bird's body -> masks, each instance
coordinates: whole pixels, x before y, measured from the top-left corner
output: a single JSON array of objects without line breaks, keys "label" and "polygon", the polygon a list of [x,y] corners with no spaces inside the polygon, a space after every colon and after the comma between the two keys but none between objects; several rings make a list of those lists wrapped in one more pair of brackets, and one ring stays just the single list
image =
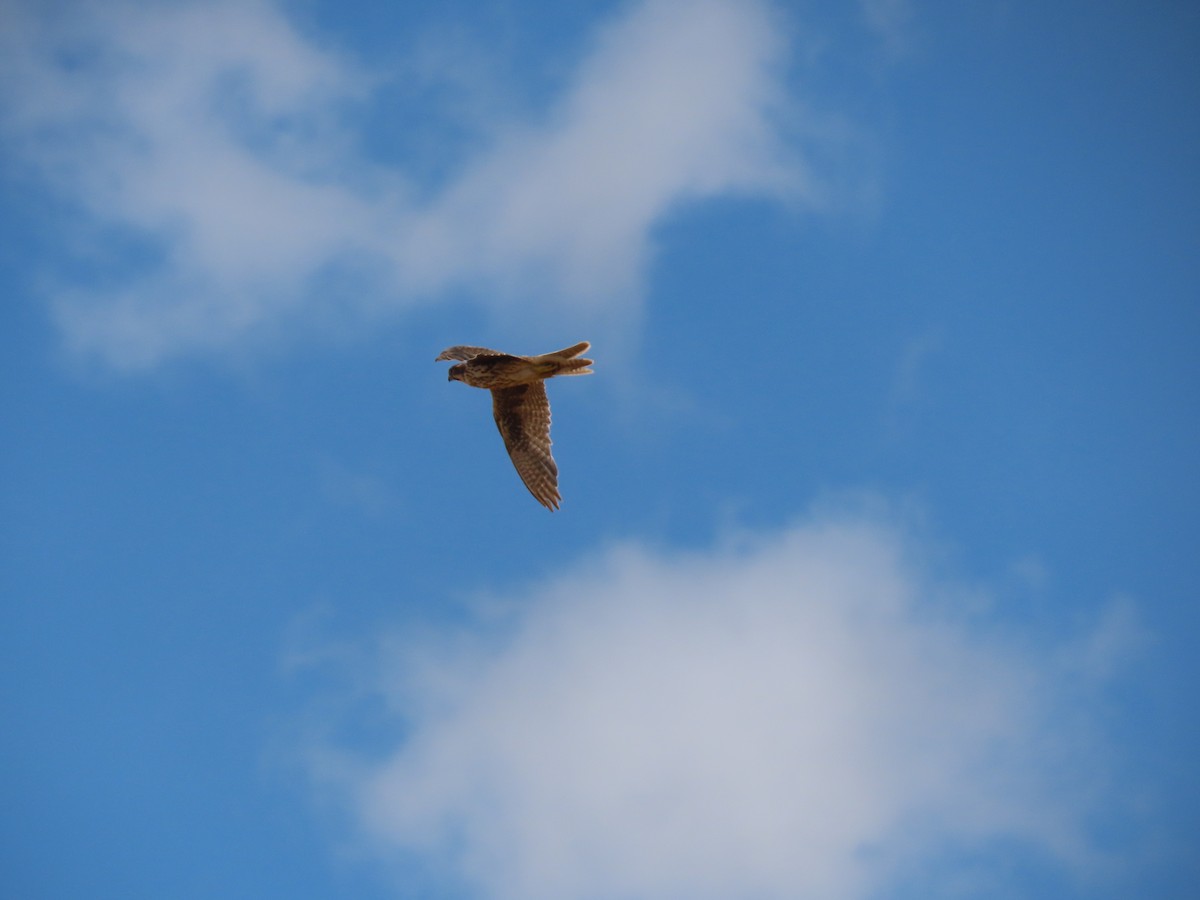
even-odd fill
[{"label": "bird's body", "polygon": [[449,368],[448,379],[492,391],[494,418],[516,470],[534,497],[550,510],[557,509],[561,500],[557,485],[557,468],[550,450],[550,408],[544,385],[546,379],[562,375],[592,374],[592,360],[578,357],[591,346],[587,341],[568,348],[539,356],[516,356],[481,347],[457,346],[448,348],[438,355],[437,360],[462,360]]}]

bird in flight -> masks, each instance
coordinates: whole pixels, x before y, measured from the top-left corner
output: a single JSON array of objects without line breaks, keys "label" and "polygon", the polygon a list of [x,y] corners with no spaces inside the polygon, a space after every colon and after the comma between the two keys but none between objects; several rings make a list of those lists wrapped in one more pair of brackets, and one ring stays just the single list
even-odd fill
[{"label": "bird in flight", "polygon": [[552,511],[559,507],[561,496],[558,490],[558,470],[551,453],[550,429],[551,417],[544,381],[554,376],[592,374],[592,360],[578,357],[591,347],[586,341],[561,350],[538,356],[517,356],[481,347],[453,346],[441,352],[435,361],[460,360],[448,371],[448,380],[490,390],[492,394],[494,418],[512,462],[527,488],[540,503]]}]

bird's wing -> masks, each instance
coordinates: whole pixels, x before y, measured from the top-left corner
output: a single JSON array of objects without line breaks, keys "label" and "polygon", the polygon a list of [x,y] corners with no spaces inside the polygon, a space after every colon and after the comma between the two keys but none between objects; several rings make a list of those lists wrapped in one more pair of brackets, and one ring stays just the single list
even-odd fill
[{"label": "bird's wing", "polygon": [[544,383],[539,381],[533,383],[492,390],[494,418],[516,470],[529,490],[538,501],[551,510],[557,509],[561,500],[557,485],[558,470],[551,453],[550,425],[551,419],[550,409]]},{"label": "bird's wing", "polygon": [[478,356],[500,356],[507,355],[500,351],[479,347],[460,345],[445,349],[436,357],[435,361],[454,360],[466,361]]}]

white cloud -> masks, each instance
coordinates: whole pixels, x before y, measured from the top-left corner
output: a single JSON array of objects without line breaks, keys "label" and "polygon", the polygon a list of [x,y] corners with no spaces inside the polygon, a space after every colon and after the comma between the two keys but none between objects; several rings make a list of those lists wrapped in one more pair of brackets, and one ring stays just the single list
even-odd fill
[{"label": "white cloud", "polygon": [[605,30],[591,55],[584,61],[565,100],[543,124],[517,130],[469,168],[419,224],[407,269],[432,268],[435,280],[462,266],[460,241],[469,242],[476,273],[501,284],[534,280],[570,297],[591,302],[630,290],[642,270],[651,227],[679,200],[733,191],[799,196],[805,186],[799,160],[782,142],[771,115],[782,113],[784,96],[777,77],[785,46],[765,9],[760,5],[759,4],[653,2],[640,5],[628,17]]},{"label": "white cloud", "polygon": [[961,608],[975,605],[975,596],[927,570],[899,529],[858,517],[821,519],[774,534],[745,538],[708,555],[661,554],[623,547],[439,635],[404,633],[383,642],[375,688],[403,736],[373,759],[328,742],[317,755],[316,774],[344,796],[362,832],[385,858],[418,858],[491,898],[835,898],[868,896],[919,870],[930,879],[922,895],[934,897],[965,872],[952,853],[965,850],[986,870],[991,842],[1006,842],[1005,865],[1012,865],[1013,845],[1084,875],[1096,860],[1086,838],[1087,817],[1100,802],[1100,770],[1087,707],[1109,647],[1120,647],[1129,618],[1109,615],[1084,646],[1087,666],[1061,662],[1064,652],[1017,641]]},{"label": "white cloud", "polygon": [[54,302],[68,342],[121,366],[144,366],[181,349],[224,343],[276,316],[311,276],[344,252],[363,248],[376,214],[369,203],[332,179],[334,150],[345,140],[331,120],[336,105],[364,91],[364,84],[345,65],[309,45],[268,2],[180,3],[51,4],[35,12],[21,4],[9,4],[3,41],[3,97],[10,112],[8,136],[21,157],[81,213],[91,227],[87,249],[76,247],[89,266],[85,276],[55,284]]},{"label": "white cloud", "polygon": [[147,366],[178,352],[227,346],[255,333],[340,312],[356,315],[428,301],[450,288],[466,287],[499,304],[531,301],[572,315],[603,316],[635,303],[651,250],[651,229],[684,200],[740,192],[804,201],[817,195],[799,148],[780,128],[788,103],[782,73],[789,47],[766,2],[650,0],[630,5],[601,32],[562,92],[538,120],[501,123],[432,196],[425,185],[409,185],[404,172],[368,158],[361,124],[378,82],[297,29],[270,1],[128,2],[5,5],[0,45],[0,97],[6,106],[6,142],[13,157],[45,179],[91,227],[87,275],[54,285],[56,309],[70,344],[123,367]]}]

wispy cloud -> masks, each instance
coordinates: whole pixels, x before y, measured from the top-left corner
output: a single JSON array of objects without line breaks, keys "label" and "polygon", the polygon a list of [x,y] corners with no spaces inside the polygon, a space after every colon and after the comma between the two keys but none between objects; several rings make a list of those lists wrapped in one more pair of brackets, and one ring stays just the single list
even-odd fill
[{"label": "wispy cloud", "polygon": [[860,10],[865,23],[872,32],[877,35],[889,52],[895,55],[903,54],[909,47],[912,37],[913,6],[911,0],[859,0]]},{"label": "wispy cloud", "polygon": [[778,533],[744,537],[709,555],[661,554],[628,545],[438,635],[399,634],[378,653],[375,691],[402,736],[373,758],[325,743],[315,773],[340,791],[364,834],[385,858],[421,858],[442,875],[495,898],[866,897],[918,872],[933,879],[930,896],[951,879],[996,874],[988,848],[1002,844],[1008,866],[1014,847],[1080,875],[1096,862],[1086,836],[1088,817],[1103,802],[1090,701],[1135,624],[1125,608],[1060,649],[1030,646],[964,610],[963,589],[931,572],[901,528],[852,515],[816,519]]},{"label": "wispy cloud", "polygon": [[903,346],[892,377],[885,415],[884,427],[889,435],[896,438],[910,430],[914,414],[923,404],[930,361],[944,348],[945,340],[943,332],[937,329],[926,332],[908,340]]},{"label": "wispy cloud", "polygon": [[382,81],[301,31],[271,2],[131,2],[44,4],[7,2],[0,46],[0,88],[10,162],[36,174],[74,209],[73,227],[62,230],[86,276],[54,279],[49,290],[69,344],[120,367],[143,367],[180,352],[226,347],[251,335],[431,302],[450,289],[466,288],[488,303],[536,302],[543,311],[602,317],[635,305],[651,251],[651,229],[683,201],[735,192],[810,202],[818,195],[817,179],[807,170],[783,76],[789,50],[783,26],[766,2],[645,0],[599,30],[587,53],[552,103],[533,118],[502,123],[433,190],[370,155],[362,123]]},{"label": "wispy cloud", "polygon": [[62,231],[86,267],[85,276],[53,285],[54,303],[70,344],[102,354],[119,367],[145,365],[182,348],[223,343],[273,317],[320,267],[363,243],[375,214],[367,203],[333,178],[340,135],[330,111],[365,87],[346,66],[308,44],[269,3],[216,3],[175,5],[150,3],[52,4],[38,9],[11,3],[4,36],[3,97],[10,114],[6,137],[32,171],[38,171],[77,212],[76,228]]}]

